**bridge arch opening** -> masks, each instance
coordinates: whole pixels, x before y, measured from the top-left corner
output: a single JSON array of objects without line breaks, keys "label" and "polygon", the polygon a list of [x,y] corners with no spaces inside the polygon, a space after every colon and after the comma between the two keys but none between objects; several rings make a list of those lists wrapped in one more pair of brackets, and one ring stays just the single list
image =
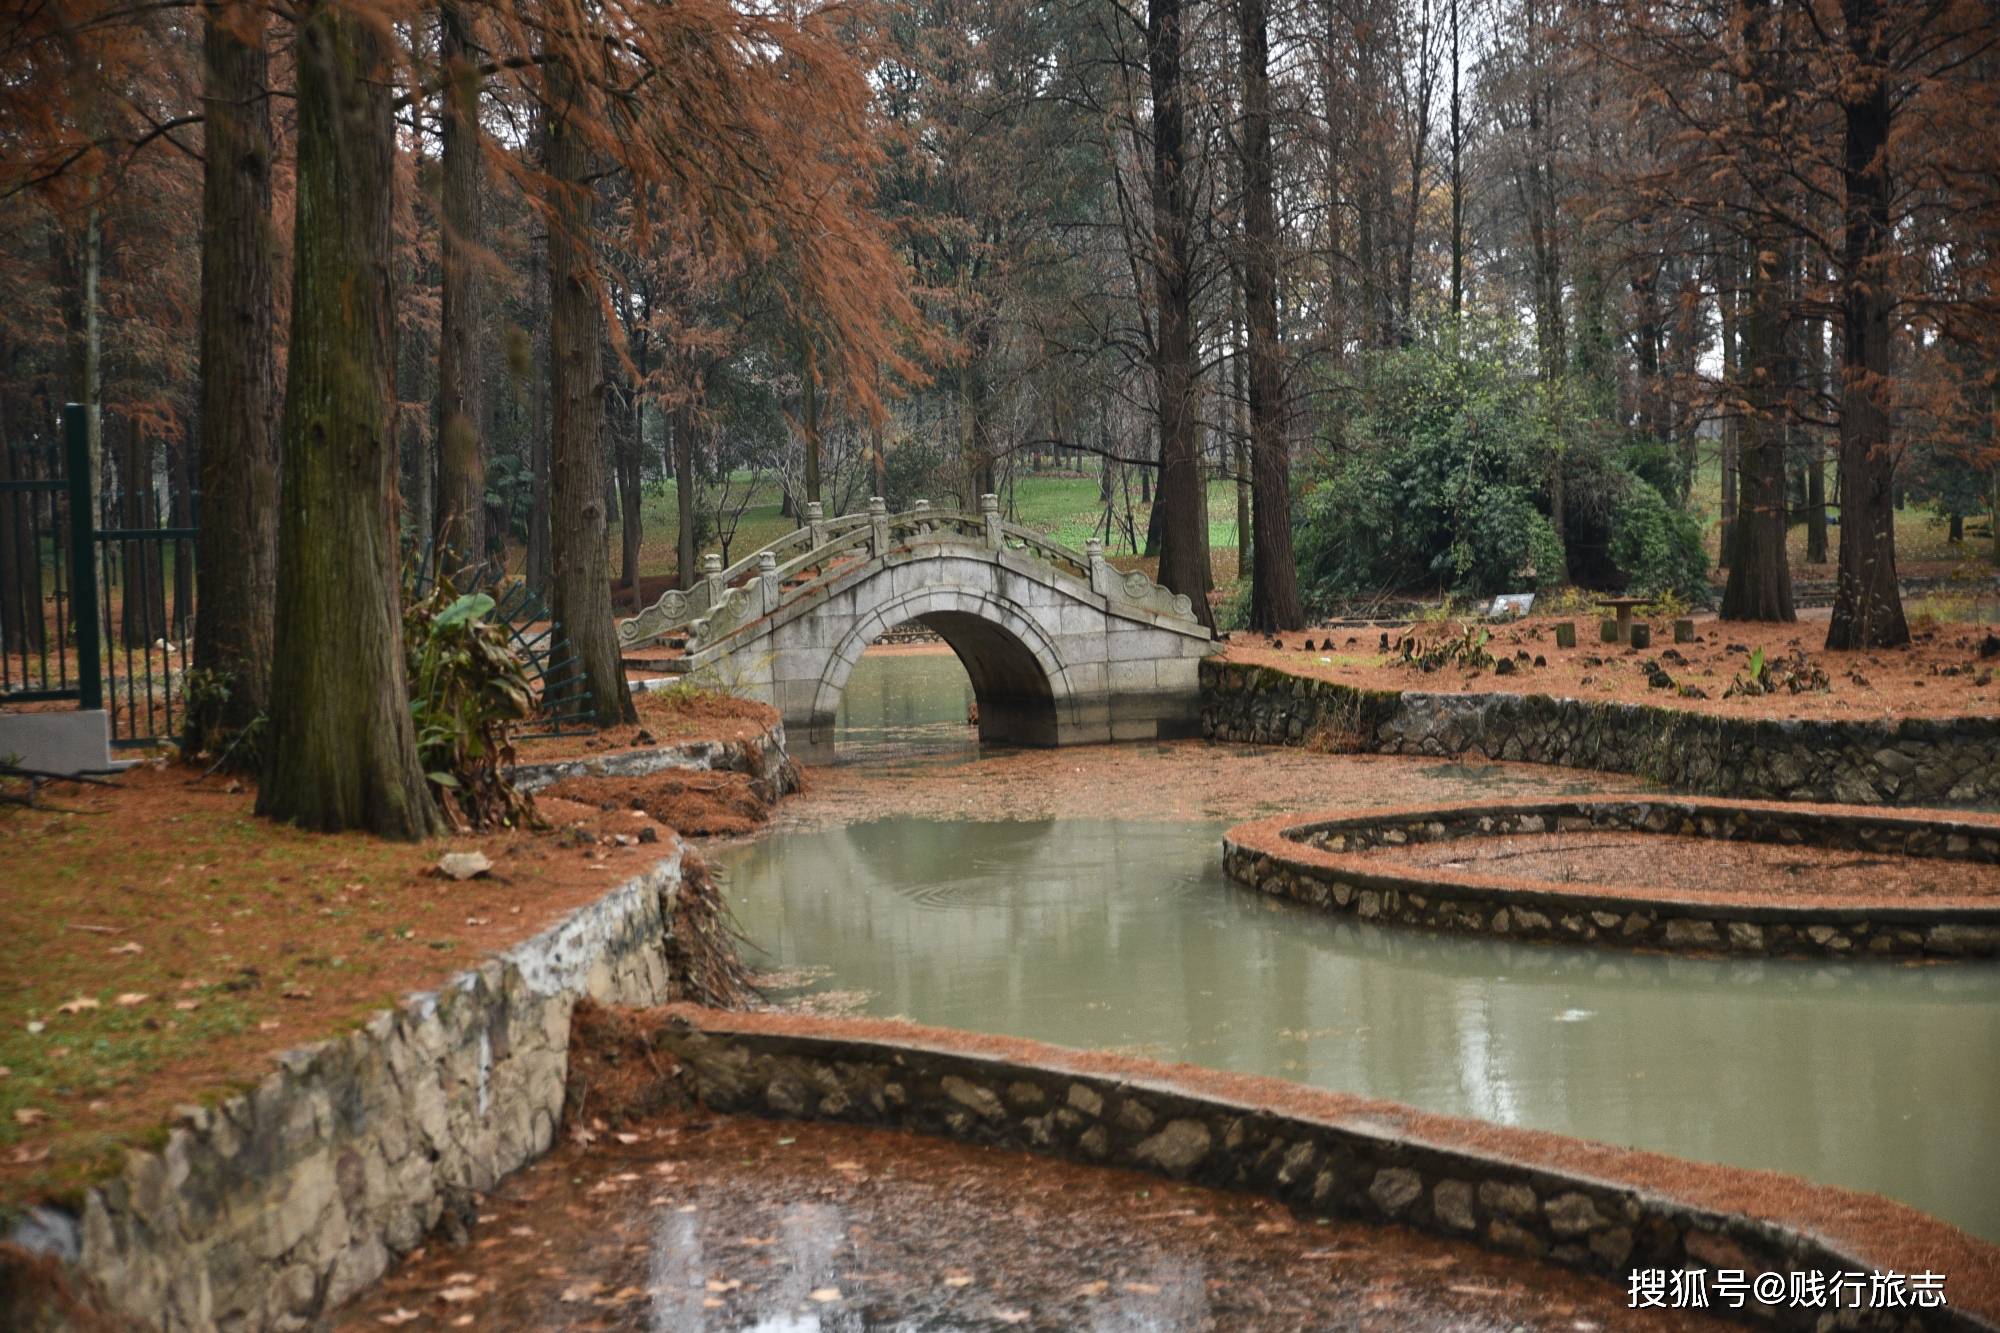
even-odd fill
[{"label": "bridge arch opening", "polygon": [[1067,679],[1045,632],[1018,611],[949,588],[928,589],[893,600],[856,624],[830,656],[819,683],[812,713],[811,746],[824,754],[836,745],[837,721],[848,680],[867,645],[897,624],[912,623],[934,632],[952,652],[970,680],[980,742],[1052,747],[1062,742],[1062,719],[1069,704]]},{"label": "bridge arch opening", "polygon": [[895,627],[887,637],[869,646],[845,682],[837,708],[835,749],[839,759],[896,758],[915,754],[946,755],[966,752],[977,744],[975,693],[967,671],[952,650],[923,625],[911,621]]},{"label": "bridge arch opening", "polygon": [[916,622],[937,633],[953,651],[973,685],[980,741],[1051,747],[1057,743],[1057,719],[1053,687],[1040,661],[1022,640],[996,623],[965,612],[931,612],[916,618]]}]

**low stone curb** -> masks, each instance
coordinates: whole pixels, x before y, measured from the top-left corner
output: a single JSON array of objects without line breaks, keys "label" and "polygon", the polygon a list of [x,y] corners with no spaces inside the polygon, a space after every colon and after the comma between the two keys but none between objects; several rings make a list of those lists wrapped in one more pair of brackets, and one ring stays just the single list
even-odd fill
[{"label": "low stone curb", "polygon": [[1612,797],[1484,803],[1430,809],[1280,816],[1234,827],[1224,836],[1223,865],[1231,879],[1262,892],[1375,922],[1547,942],[1587,943],[1659,951],[1779,957],[1989,959],[2000,955],[2000,906],[1818,903],[1774,904],[1582,884],[1566,887],[1432,867],[1392,867],[1351,855],[1370,847],[1444,841],[1460,837],[1609,829],[1863,850],[2000,865],[2000,822],[1759,803],[1731,803],[1696,799]]},{"label": "low stone curb", "polygon": [[1284,745],[1318,745],[1336,751],[1446,757],[1475,753],[1492,760],[1532,762],[1638,775],[1668,787],[1722,796],[1924,806],[2000,803],[2000,716],[1874,720],[1779,720],[1726,717],[1661,706],[1586,701],[1535,694],[1426,692],[1365,689],[1253,665],[1209,659],[1200,663],[1202,733],[1211,740]]},{"label": "low stone curb", "polygon": [[[766,1025],[735,1015],[680,1008],[652,1039],[680,1061],[700,1100],[716,1111],[885,1125],[970,1142],[1141,1170],[1198,1184],[1267,1194],[1305,1213],[1399,1224],[1518,1256],[1550,1261],[1619,1282],[1636,1268],[1848,1273],[1892,1266],[1908,1274],[1930,1266],[1932,1238],[1909,1235],[1910,1209],[1842,1192],[1846,1207],[1870,1206],[1901,1253],[1856,1256],[1804,1228],[1717,1210],[1644,1187],[1544,1165],[1526,1148],[1520,1158],[1435,1142],[1397,1126],[1400,1118],[1443,1121],[1384,1103],[1365,1114],[1291,1109],[1338,1098],[1290,1087],[1273,1099],[1271,1081],[1101,1057],[1030,1043],[982,1038],[900,1025],[792,1018]],[[1996,1326],[1961,1308],[1840,1312],[1767,1306],[1748,1301],[1736,1318],[1774,1328],[1993,1330]],[[1541,1138],[1522,1131],[1477,1125],[1484,1141]],[[1599,1162],[1628,1155],[1591,1145]],[[1819,1188],[1787,1180],[1809,1194]]]},{"label": "low stone curb", "polygon": [[580,998],[623,1004],[660,1004],[668,998],[666,934],[682,878],[683,848],[674,840],[666,858],[566,919],[429,992],[415,993],[348,1033],[287,1051],[256,1085],[211,1107],[184,1107],[159,1151],[130,1151],[121,1173],[88,1189],[76,1206],[35,1208],[3,1238],[16,1246],[61,1260],[78,1288],[94,1288],[108,1309],[145,1327],[173,1329],[303,1330],[374,1281],[450,1214],[469,1211],[472,1195],[543,1154],[552,1144],[563,1105],[572,1006]]}]

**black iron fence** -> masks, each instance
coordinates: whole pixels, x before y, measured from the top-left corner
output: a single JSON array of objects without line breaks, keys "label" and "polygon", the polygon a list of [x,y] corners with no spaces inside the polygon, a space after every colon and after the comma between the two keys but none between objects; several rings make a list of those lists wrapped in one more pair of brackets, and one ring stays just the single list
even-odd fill
[{"label": "black iron fence", "polygon": [[192,649],[195,526],[170,526],[148,450],[126,450],[118,466],[92,468],[85,409],[73,404],[64,408],[61,442],[19,441],[0,449],[0,706],[104,708],[109,714],[114,745],[143,745],[177,735],[183,720],[185,672]]},{"label": "black iron fence", "polygon": [[[146,449],[126,449],[93,468],[85,409],[73,404],[63,410],[63,439],[0,444],[0,708],[104,708],[115,745],[132,746],[178,738],[184,724],[195,610],[195,522],[173,520],[196,512],[195,496],[166,505]],[[591,728],[590,708],[573,649],[541,598],[522,582],[481,564],[455,571],[459,592],[485,591],[526,664],[540,703],[533,735],[557,735]],[[427,545],[415,556],[413,576],[418,591],[433,584],[439,560]]]}]

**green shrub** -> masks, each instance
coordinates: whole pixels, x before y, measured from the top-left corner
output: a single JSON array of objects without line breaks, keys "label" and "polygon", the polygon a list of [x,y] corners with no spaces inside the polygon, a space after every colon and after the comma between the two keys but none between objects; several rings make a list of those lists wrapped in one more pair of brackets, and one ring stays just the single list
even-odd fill
[{"label": "green shrub", "polygon": [[[1380,592],[1445,592],[1463,600],[1552,585],[1567,576],[1588,587],[1625,586],[1647,594],[1672,590],[1692,600],[1706,599],[1706,565],[1697,521],[1671,504],[1633,465],[1671,480],[1673,457],[1662,449],[1624,446],[1572,385],[1543,386],[1526,351],[1498,332],[1469,327],[1464,343],[1441,338],[1376,354],[1363,365],[1358,389],[1342,394],[1341,450],[1304,489],[1295,536],[1303,590],[1314,607]],[[1562,476],[1564,539],[1551,519],[1552,479]]]},{"label": "green shrub", "polygon": [[1442,588],[1461,596],[1484,596],[1554,581],[1563,566],[1556,534],[1546,514],[1544,493],[1559,441],[1540,386],[1499,351],[1456,356],[1442,347],[1419,345],[1378,355],[1364,374],[1362,411],[1347,424],[1349,451],[1305,498],[1296,539],[1303,585],[1316,605],[1381,590]]},{"label": "green shrub", "polygon": [[523,662],[502,625],[487,619],[495,600],[484,593],[459,595],[448,579],[440,578],[427,595],[407,597],[404,615],[405,644],[412,712],[420,761],[444,809],[475,828],[534,820],[533,804],[506,776],[514,758],[511,727],[534,713],[533,689]]},{"label": "green shrub", "polygon": [[1691,602],[1705,603],[1708,596],[1707,562],[1697,519],[1673,507],[1651,484],[1627,473],[1621,491],[1613,501],[1609,521],[1609,554],[1629,589],[1644,596],[1671,592]]}]

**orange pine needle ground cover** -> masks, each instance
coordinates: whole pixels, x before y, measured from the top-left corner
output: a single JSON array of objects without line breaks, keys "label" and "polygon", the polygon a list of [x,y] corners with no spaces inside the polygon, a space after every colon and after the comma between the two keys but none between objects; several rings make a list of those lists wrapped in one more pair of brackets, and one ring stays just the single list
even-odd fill
[{"label": "orange pine needle ground cover", "polygon": [[701,739],[747,741],[772,728],[779,719],[774,709],[764,704],[721,693],[697,689],[677,688],[639,693],[633,697],[638,723],[588,732],[516,742],[517,761],[524,764],[597,756],[629,749]]},{"label": "orange pine needle ground cover", "polygon": [[[1365,689],[1431,692],[1503,692],[1650,705],[1731,717],[1848,720],[2000,715],[2000,653],[1985,644],[2000,626],[1952,622],[1916,632],[1914,643],[1902,649],[1826,652],[1824,619],[1785,624],[1721,622],[1711,616],[1695,618],[1697,642],[1674,644],[1671,621],[1652,619],[1652,644],[1643,651],[1600,641],[1596,611],[1488,625],[1487,653],[1517,661],[1511,674],[1449,666],[1426,673],[1381,650],[1381,628],[1312,628],[1275,637],[1237,633],[1225,644],[1224,661],[1261,666]],[[1772,664],[1800,649],[1828,678],[1827,690],[1723,698],[1734,677],[1748,672],[1751,651],[1760,649]],[[1674,682],[1703,690],[1707,699],[1683,698],[1676,689],[1651,687],[1644,663],[1656,662]],[[1557,648],[1553,626],[1564,619],[1576,624],[1576,647]],[[1449,622],[1416,631],[1456,637],[1460,626]],[[1407,629],[1386,630],[1392,648]]]},{"label": "orange pine needle ground cover", "polygon": [[[507,831],[415,844],[389,843],[358,834],[318,835],[255,817],[250,787],[176,766],[147,765],[123,774],[112,788],[59,784],[42,789],[42,810],[0,806],[0,1140],[0,1213],[40,1197],[65,1195],[121,1160],[125,1146],[158,1142],[175,1105],[216,1100],[263,1077],[277,1052],[356,1027],[368,1015],[542,929],[606,893],[666,853],[671,834],[642,813],[544,797],[539,804],[549,832]],[[458,883],[431,873],[441,853],[476,848],[493,860],[491,875]],[[649,829],[657,841],[619,845],[608,838]]]}]

